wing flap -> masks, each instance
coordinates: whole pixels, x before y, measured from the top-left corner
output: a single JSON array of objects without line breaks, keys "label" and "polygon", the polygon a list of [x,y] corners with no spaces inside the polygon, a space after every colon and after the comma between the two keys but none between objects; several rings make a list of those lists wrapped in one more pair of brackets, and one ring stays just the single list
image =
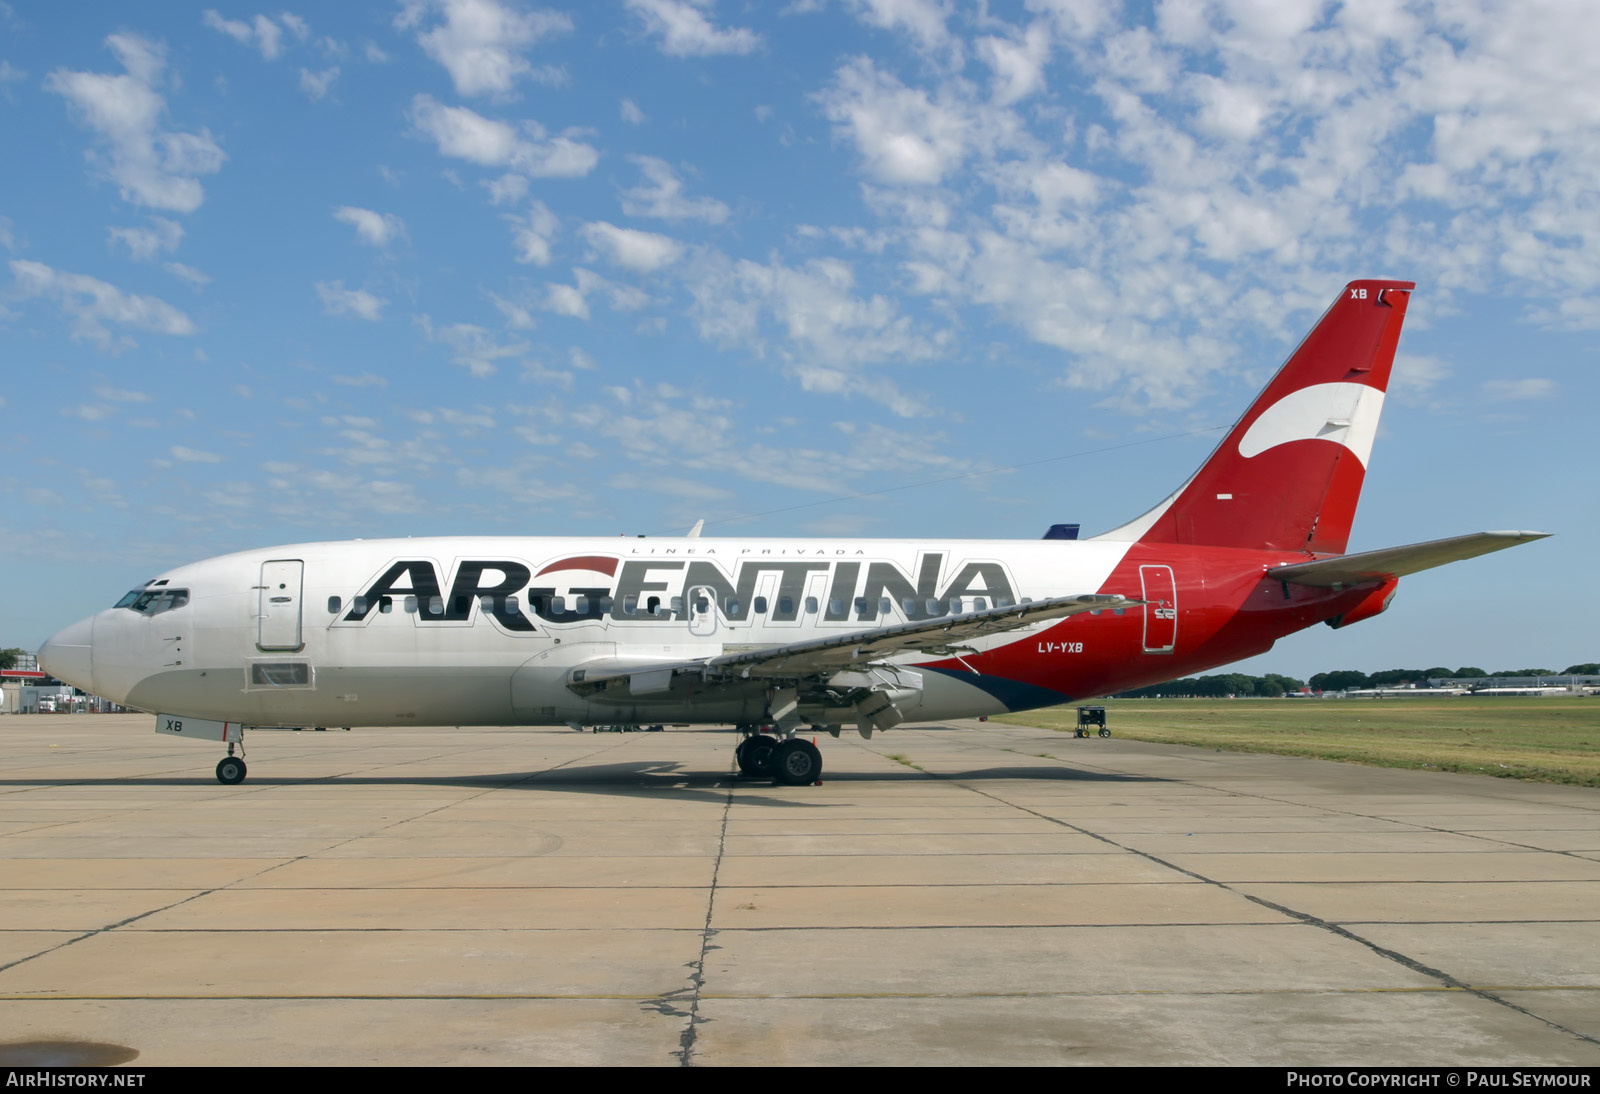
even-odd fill
[{"label": "wing flap", "polygon": [[1268,571],[1268,577],[1306,586],[1327,587],[1359,584],[1406,575],[1548,537],[1549,533],[1526,531],[1488,531],[1473,534],[1275,567]]}]

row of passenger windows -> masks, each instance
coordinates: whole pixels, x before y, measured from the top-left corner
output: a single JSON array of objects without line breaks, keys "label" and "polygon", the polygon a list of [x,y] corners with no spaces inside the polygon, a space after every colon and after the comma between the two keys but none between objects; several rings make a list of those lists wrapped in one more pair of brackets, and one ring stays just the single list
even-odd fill
[{"label": "row of passenger windows", "polygon": [[[530,598],[530,605],[536,613],[589,615],[595,607],[601,615],[611,615],[616,603],[611,596],[593,598],[580,594],[569,598],[559,596]],[[988,610],[988,597],[959,598],[902,601],[899,607],[908,617],[920,613],[933,616]],[[654,616],[683,614],[684,598],[639,597],[632,595],[623,598],[622,614]],[[351,613],[361,618],[374,608],[383,615],[393,612],[396,600],[389,596],[380,596],[374,603],[359,595],[350,601]],[[859,619],[874,618],[873,603],[866,597],[856,597],[851,605]],[[785,595],[775,599],[777,615],[793,618],[797,613],[794,599]],[[725,599],[722,606],[727,617],[738,617],[743,603],[733,596]],[[845,601],[834,597],[828,601],[829,616],[839,618],[846,616]],[[428,597],[428,614],[437,616],[445,613],[444,597]],[[711,610],[711,599],[702,595],[693,598],[693,612],[703,615]],[[454,613],[465,616],[471,607],[471,598],[463,595],[455,597]],[[894,601],[886,596],[877,601],[876,615],[890,615],[895,609]],[[755,614],[767,614],[770,606],[768,597],[756,596],[750,604]],[[512,615],[521,614],[517,596],[503,597],[503,611]],[[822,608],[817,597],[804,597],[803,606],[805,614],[817,614]],[[410,594],[401,601],[404,612],[415,614],[419,609],[419,598]],[[339,614],[344,604],[339,596],[330,596],[326,605],[330,614]],[[484,612],[497,611],[496,597],[479,596]],[[998,597],[993,604],[997,608],[1011,607],[1011,600]],[[1025,596],[1020,603],[1032,603]]]}]

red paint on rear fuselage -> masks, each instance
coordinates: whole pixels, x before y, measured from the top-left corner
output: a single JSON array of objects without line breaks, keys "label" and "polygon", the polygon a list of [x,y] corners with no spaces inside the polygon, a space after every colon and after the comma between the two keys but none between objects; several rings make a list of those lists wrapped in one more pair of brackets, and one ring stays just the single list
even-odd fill
[{"label": "red paint on rear fuselage", "polygon": [[1308,559],[1304,553],[1136,543],[1097,592],[1142,598],[1141,567],[1169,566],[1175,578],[1176,641],[1170,653],[1146,652],[1146,614],[1160,609],[1158,604],[1068,618],[1031,637],[978,653],[924,663],[947,672],[997,676],[1047,689],[1069,699],[1117,693],[1204,671],[1268,651],[1278,638],[1335,617],[1358,606],[1371,592],[1370,584],[1338,591],[1282,583],[1267,576],[1270,567]]}]

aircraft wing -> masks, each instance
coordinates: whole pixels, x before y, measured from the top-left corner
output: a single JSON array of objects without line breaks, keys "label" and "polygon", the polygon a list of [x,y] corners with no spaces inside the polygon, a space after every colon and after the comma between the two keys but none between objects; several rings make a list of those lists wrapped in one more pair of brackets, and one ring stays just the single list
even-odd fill
[{"label": "aircraft wing", "polygon": [[941,656],[961,651],[956,644],[970,639],[1017,629],[1031,624],[1090,611],[1122,608],[1143,603],[1116,595],[1082,594],[884,627],[795,643],[725,654],[708,660],[707,666],[755,676],[796,676],[861,665],[898,653],[917,651]]},{"label": "aircraft wing", "polygon": [[1482,555],[1520,544],[1548,537],[1549,533],[1526,531],[1489,531],[1472,534],[1276,567],[1268,571],[1268,577],[1301,585],[1320,587],[1352,585],[1408,575],[1452,562]]},{"label": "aircraft wing", "polygon": [[797,678],[862,667],[894,654],[917,651],[939,656],[965,652],[959,643],[1085,612],[1133,607],[1144,602],[1111,594],[1081,594],[1033,601],[1027,603],[868,629],[792,643],[739,650],[708,658],[671,663],[608,660],[583,666],[572,675],[574,691],[601,690],[613,681],[628,677],[634,694],[669,689],[673,674],[712,671],[720,675],[744,678]]}]

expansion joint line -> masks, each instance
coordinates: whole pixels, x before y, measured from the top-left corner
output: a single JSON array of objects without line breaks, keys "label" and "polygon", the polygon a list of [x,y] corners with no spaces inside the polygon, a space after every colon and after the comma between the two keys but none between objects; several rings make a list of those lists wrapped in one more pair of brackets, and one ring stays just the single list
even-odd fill
[{"label": "expansion joint line", "polygon": [[[230,890],[243,882],[257,880],[267,874],[305,860],[317,857],[337,848],[400,825],[411,822],[500,790],[531,781],[539,776],[621,746],[625,741],[603,748],[599,748],[537,772],[506,780],[467,797],[395,821],[359,835],[339,839],[315,851],[291,856],[227,883],[192,893],[172,903],[138,913],[113,923],[85,930],[55,945],[0,965],[1,973],[91,938],[114,931],[219,892]],[[274,787],[259,785],[247,790],[259,794],[268,793]],[[328,776],[329,781],[339,776]]]},{"label": "expansion joint line", "polygon": [[1132,854],[1170,870],[1238,896],[1254,904],[1360,945],[1376,955],[1418,974],[1434,979],[1450,989],[1462,991],[1535,1020],[1554,1030],[1600,1046],[1600,1039],[1563,1025],[1506,999],[1489,990],[1472,986],[1443,971],[1424,964],[1406,955],[1379,945],[1338,924],[1248,893],[1142,850],[1122,844],[1104,835],[1005,799],[955,778],[923,770],[928,777],[949,783],[998,803]]},{"label": "expansion joint line", "polygon": [[708,894],[706,915],[701,934],[701,945],[697,958],[691,967],[687,1010],[665,1011],[669,999],[660,1000],[657,1007],[667,1013],[674,1013],[686,1017],[687,1023],[680,1037],[680,1047],[674,1054],[682,1067],[694,1066],[693,1057],[700,1021],[699,1010],[705,982],[705,965],[708,952],[714,948],[713,942],[716,932],[713,922],[721,865],[724,859],[727,835],[737,781],[737,771],[730,770],[728,787],[724,805]]}]

